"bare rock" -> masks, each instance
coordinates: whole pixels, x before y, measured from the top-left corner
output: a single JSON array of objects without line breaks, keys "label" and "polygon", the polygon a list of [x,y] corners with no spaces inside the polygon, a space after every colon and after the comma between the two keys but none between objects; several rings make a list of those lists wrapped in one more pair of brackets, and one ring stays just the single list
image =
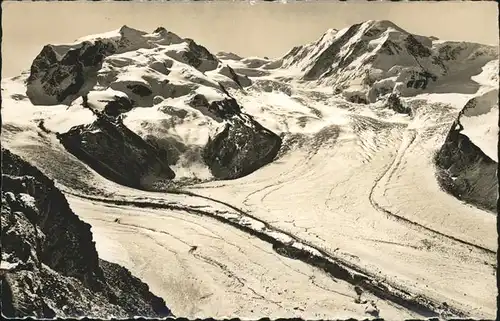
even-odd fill
[{"label": "bare rock", "polygon": [[3,183],[1,195],[2,207],[1,213],[2,233],[1,243],[2,247],[1,281],[2,291],[2,314],[7,317],[62,318],[87,317],[108,319],[112,317],[129,318],[136,316],[149,317],[165,317],[172,314],[163,300],[153,295],[149,290],[148,286],[130,274],[126,269],[115,264],[99,260],[89,225],[81,221],[70,208],[63,194],[55,187],[53,182],[38,170],[7,150],[2,149],[2,179]]}]

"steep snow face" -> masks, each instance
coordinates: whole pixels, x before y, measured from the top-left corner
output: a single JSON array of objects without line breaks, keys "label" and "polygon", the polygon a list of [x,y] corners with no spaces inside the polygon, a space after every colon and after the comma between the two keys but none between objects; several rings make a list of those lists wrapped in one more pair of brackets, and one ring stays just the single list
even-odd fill
[{"label": "steep snow face", "polygon": [[335,29],[330,29],[319,39],[316,42],[302,46],[295,47],[288,53],[283,57],[283,68],[289,68],[298,69],[302,72],[312,68],[315,60],[324,50],[332,45],[335,41],[339,39],[345,34],[349,31],[349,27],[339,31]]},{"label": "steep snow face", "polygon": [[324,85],[331,87],[349,100],[363,102],[373,102],[390,93],[395,93],[405,96],[413,96],[425,92],[461,92],[471,94],[479,89],[469,79],[487,62],[496,58],[498,54],[495,47],[477,44],[436,41],[430,38],[411,34],[388,21],[368,21],[361,24],[357,24],[339,31],[330,30],[314,43],[295,48],[282,58],[282,68],[295,70],[303,80],[312,82],[311,86]]},{"label": "steep snow face", "polygon": [[472,80],[484,87],[476,95],[464,108],[463,113],[460,118],[460,122],[464,128],[461,133],[466,136],[489,157],[493,160],[498,163],[498,152],[497,148],[498,138],[498,117],[499,113],[498,106],[499,64],[498,60],[494,60],[489,62],[482,67],[482,72],[472,77]]}]

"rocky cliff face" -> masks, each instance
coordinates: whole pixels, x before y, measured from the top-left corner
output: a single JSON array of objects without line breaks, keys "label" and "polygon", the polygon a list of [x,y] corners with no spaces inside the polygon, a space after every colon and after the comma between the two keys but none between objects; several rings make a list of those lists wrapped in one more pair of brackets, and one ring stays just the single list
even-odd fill
[{"label": "rocky cliff face", "polygon": [[96,83],[97,72],[106,56],[117,51],[111,44],[100,41],[92,42],[84,42],[76,48],[68,48],[69,50],[64,52],[66,48],[59,48],[49,45],[45,46],[33,62],[30,72],[30,76],[27,81],[27,94],[34,105],[52,105],[60,103],[68,103],[86,91],[89,91]]},{"label": "rocky cliff face", "polygon": [[240,114],[240,118],[234,118],[231,122],[227,124],[223,131],[210,140],[205,147],[203,158],[214,176],[219,179],[232,179],[241,177],[249,174],[263,166],[273,161],[280,149],[282,142],[281,138],[261,125],[248,115]]},{"label": "rocky cliff face", "polygon": [[99,318],[144,316],[157,317],[167,316],[171,314],[164,301],[150,293],[147,285],[131,275],[127,270],[115,264],[99,260],[88,224],[84,223],[72,212],[64,196],[54,185],[52,181],[35,168],[7,150],[2,149],[2,262],[1,266],[2,298],[2,313],[8,317],[34,317],[41,318],[86,316]]},{"label": "rocky cliff face", "polygon": [[118,119],[99,114],[98,119],[90,125],[83,125],[74,127],[66,133],[58,134],[58,138],[66,149],[81,160],[86,163],[103,176],[120,184],[136,188],[148,188],[157,181],[174,179],[175,174],[168,165],[167,158],[162,159],[155,148],[129,129]]},{"label": "rocky cliff face", "polygon": [[456,197],[460,199],[491,211],[496,211],[497,207],[498,191],[498,184],[497,173],[498,163],[488,155],[471,140],[464,129],[464,124],[468,115],[475,117],[481,116],[480,108],[485,107],[477,103],[478,98],[472,98],[463,109],[452,126],[441,149],[437,152],[435,160],[437,165],[440,170],[438,174],[438,180],[443,188]]}]

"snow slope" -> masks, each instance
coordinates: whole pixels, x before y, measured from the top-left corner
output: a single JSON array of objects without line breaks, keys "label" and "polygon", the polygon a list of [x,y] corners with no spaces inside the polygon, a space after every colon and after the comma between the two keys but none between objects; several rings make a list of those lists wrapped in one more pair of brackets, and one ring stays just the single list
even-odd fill
[{"label": "snow slope", "polygon": [[[388,21],[369,21],[341,30],[329,30],[316,42],[293,49],[281,59],[242,58],[228,53],[191,61],[188,54],[197,50],[193,43],[158,28],[152,35],[127,28],[82,40],[111,42],[118,51],[105,57],[96,74],[94,86],[88,89],[88,102],[94,110],[103,111],[108,100],[124,94],[132,100],[132,109],[121,113],[123,124],[143,138],[151,137],[187,147],[172,167],[182,188],[166,193],[140,191],[110,182],[66,151],[50,132],[64,132],[76,125],[94,122],[94,114],[82,106],[81,97],[51,105],[33,105],[26,95],[26,75],[2,81],[2,143],[55,179],[68,196],[72,209],[92,226],[101,258],[124,265],[151,287],[152,292],[163,297],[176,316],[201,317],[275,317],[338,318],[375,316],[370,300],[374,301],[381,317],[395,321],[411,317],[448,316],[491,318],[495,315],[495,280],[497,241],[495,214],[470,205],[445,192],[439,185],[434,157],[458,118],[463,125],[462,133],[495,162],[498,124],[498,49],[478,44],[448,42],[410,34]],[[281,138],[283,142],[275,161],[240,179],[215,180],[199,156],[209,137],[218,134],[227,122],[198,101],[200,94],[210,103],[234,99],[245,113]],[[134,92],[129,85],[143,86],[153,94],[144,96]],[[408,112],[402,113],[390,103],[390,93]],[[364,288],[361,302],[356,299],[355,285]],[[66,46],[53,46],[63,55]],[[39,128],[41,118],[46,131]]]}]

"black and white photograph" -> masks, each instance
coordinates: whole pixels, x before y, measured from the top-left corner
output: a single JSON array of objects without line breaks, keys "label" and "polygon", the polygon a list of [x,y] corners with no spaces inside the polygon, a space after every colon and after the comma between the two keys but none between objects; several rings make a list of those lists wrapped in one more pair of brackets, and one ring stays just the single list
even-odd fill
[{"label": "black and white photograph", "polygon": [[1,311],[3,317],[125,319],[137,317],[154,318],[221,319],[300,318],[307,320],[497,319],[497,228],[499,109],[499,48],[498,3],[491,1],[394,2],[390,1],[213,1],[2,1],[1,142],[2,166],[1,247]]}]

